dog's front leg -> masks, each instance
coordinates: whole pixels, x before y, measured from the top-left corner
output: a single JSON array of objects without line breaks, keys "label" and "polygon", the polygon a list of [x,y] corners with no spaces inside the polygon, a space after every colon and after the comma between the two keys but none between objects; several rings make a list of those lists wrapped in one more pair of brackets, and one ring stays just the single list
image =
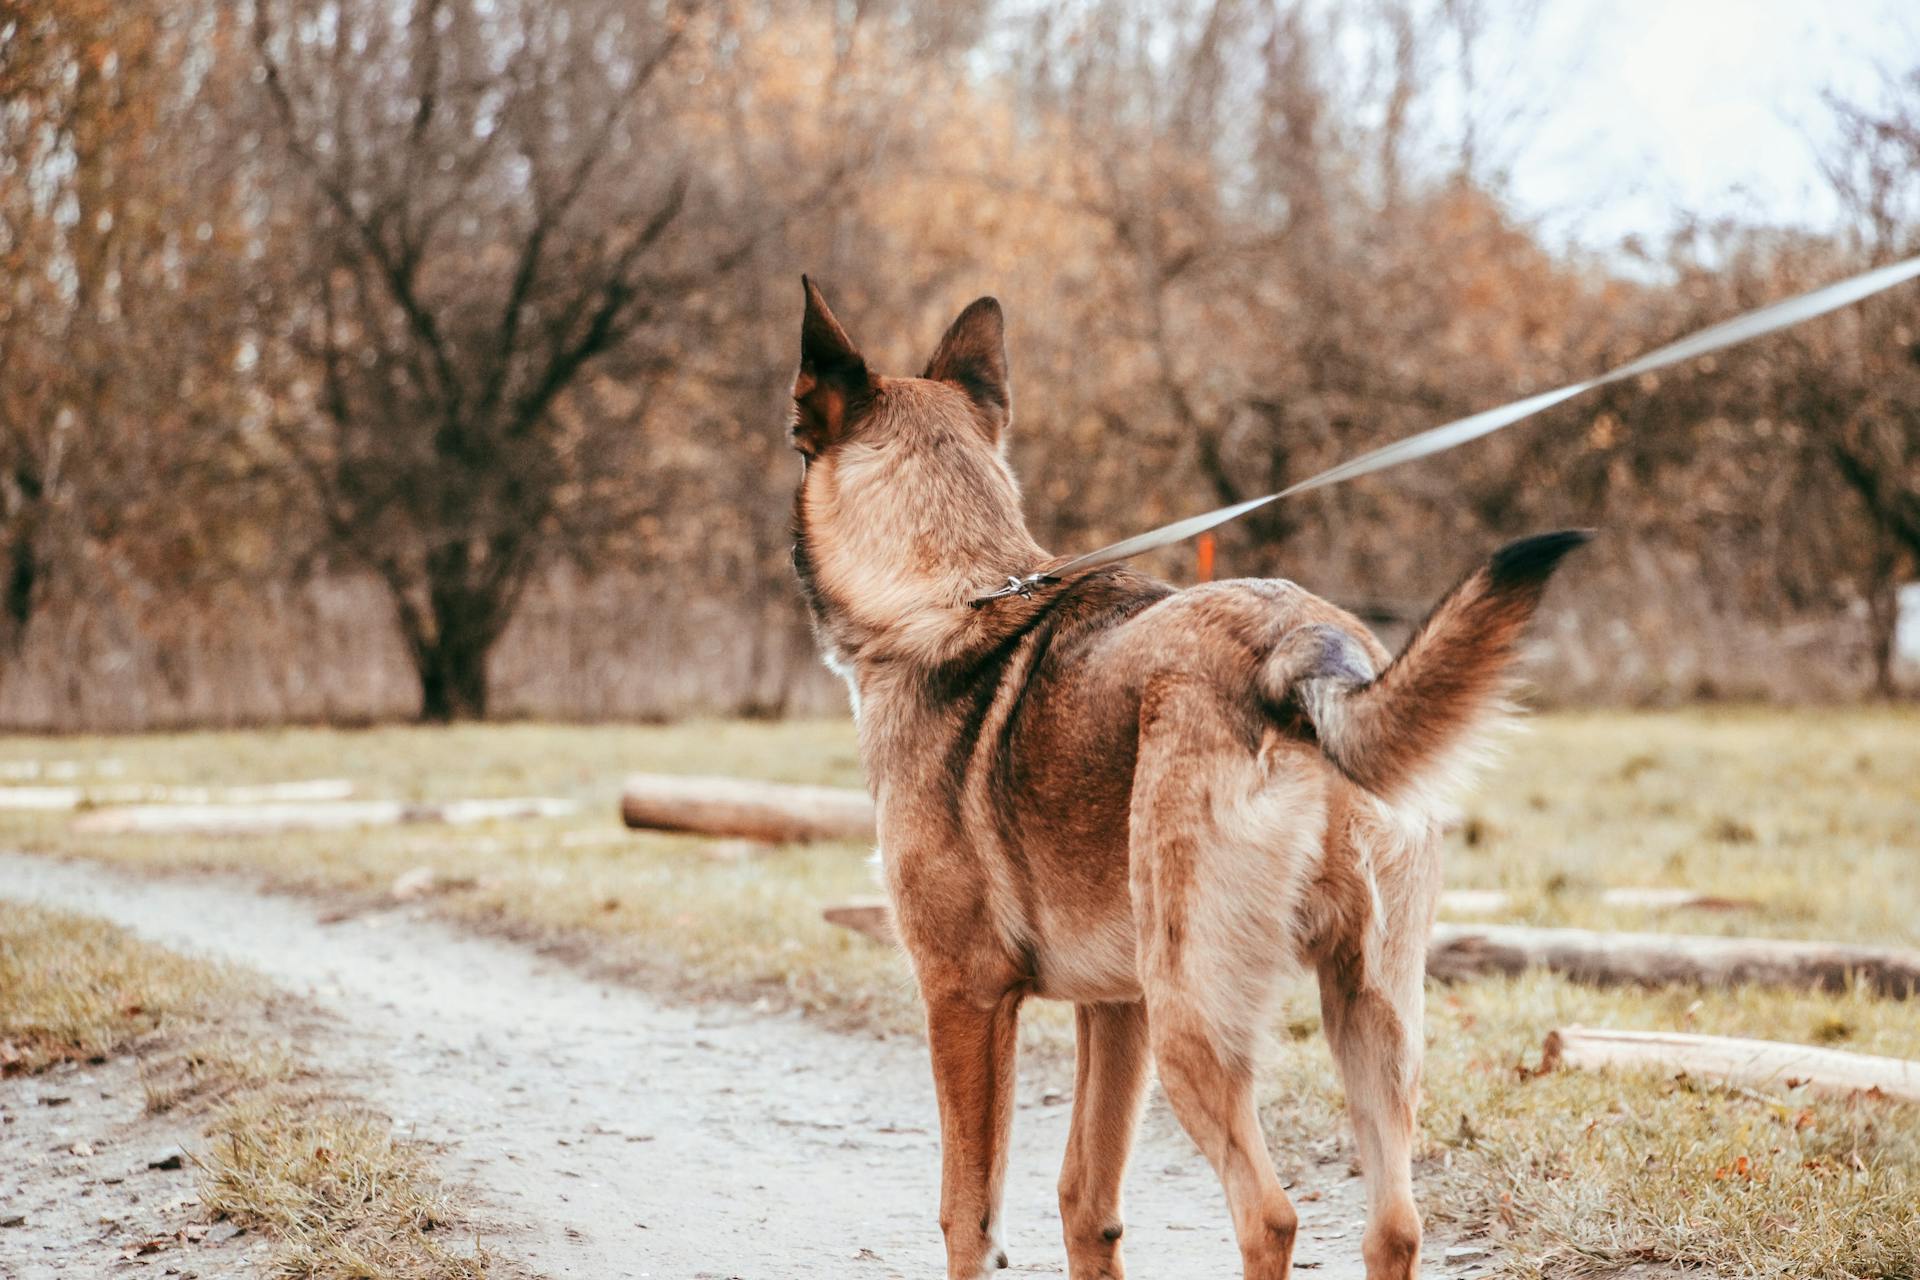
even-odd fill
[{"label": "dog's front leg", "polygon": [[926,997],[930,1047],[941,1119],[942,1175],[940,1221],[946,1242],[949,1280],[977,1280],[1008,1264],[1001,1244],[1001,1201],[1013,1109],[1019,992],[1008,992],[989,1004],[962,994],[939,994],[928,990]]}]

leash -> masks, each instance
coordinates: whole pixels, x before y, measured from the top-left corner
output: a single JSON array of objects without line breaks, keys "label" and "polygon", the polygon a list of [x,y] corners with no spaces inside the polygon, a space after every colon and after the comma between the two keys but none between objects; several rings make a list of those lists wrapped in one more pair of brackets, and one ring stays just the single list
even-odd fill
[{"label": "leash", "polygon": [[1862,300],[1920,276],[1920,257],[1913,257],[1757,309],[1700,330],[1599,376],[1454,420],[1366,452],[1279,491],[1166,524],[1077,557],[1048,571],[1009,578],[1004,586],[969,602],[976,609],[1008,596],[1030,597],[1037,588],[1060,581],[1067,575],[1107,566],[1188,539],[1274,502],[1450,450],[1504,428],[1586,392],[1733,346],[1801,323]]}]

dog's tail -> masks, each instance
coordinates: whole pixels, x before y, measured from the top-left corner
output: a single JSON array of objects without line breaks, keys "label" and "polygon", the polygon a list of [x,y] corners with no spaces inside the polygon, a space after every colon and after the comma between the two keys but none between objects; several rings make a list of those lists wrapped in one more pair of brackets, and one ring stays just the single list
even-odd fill
[{"label": "dog's tail", "polygon": [[1260,670],[1260,685],[1267,698],[1296,707],[1311,725],[1327,758],[1354,783],[1390,802],[1413,796],[1443,803],[1464,778],[1492,728],[1508,714],[1512,664],[1520,639],[1555,569],[1565,555],[1591,538],[1589,531],[1568,530],[1530,537],[1504,546],[1442,599],[1395,659],[1376,676],[1358,641],[1340,628],[1324,624],[1298,628],[1281,639]]}]

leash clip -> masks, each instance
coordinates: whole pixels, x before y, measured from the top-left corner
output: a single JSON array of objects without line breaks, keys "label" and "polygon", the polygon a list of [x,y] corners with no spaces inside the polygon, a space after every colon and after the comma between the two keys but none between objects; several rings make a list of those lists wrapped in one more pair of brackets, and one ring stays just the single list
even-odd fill
[{"label": "leash clip", "polygon": [[1009,576],[1005,584],[996,590],[970,601],[969,607],[976,610],[995,600],[1015,596],[1022,598],[1031,598],[1037,587],[1058,582],[1058,578],[1042,573],[1036,572],[1025,577]]}]

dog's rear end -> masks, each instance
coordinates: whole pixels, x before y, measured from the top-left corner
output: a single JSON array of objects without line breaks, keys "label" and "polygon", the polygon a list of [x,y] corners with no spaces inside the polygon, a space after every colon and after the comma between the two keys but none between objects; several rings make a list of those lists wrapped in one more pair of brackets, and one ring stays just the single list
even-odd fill
[{"label": "dog's rear end", "polygon": [[1489,731],[1510,708],[1505,696],[1512,658],[1548,582],[1564,556],[1591,538],[1586,531],[1567,530],[1526,538],[1506,546],[1443,598],[1391,665],[1375,677],[1365,663],[1366,654],[1352,635],[1327,626],[1304,628],[1278,645],[1260,671],[1260,688],[1270,699],[1294,699],[1307,716],[1328,759],[1356,784],[1380,798],[1395,800],[1424,793],[1434,800],[1463,788],[1469,767],[1483,752]]},{"label": "dog's rear end", "polygon": [[1586,535],[1570,531],[1525,540],[1503,549],[1444,598],[1396,659],[1380,668],[1381,651],[1358,624],[1314,600],[1328,620],[1292,625],[1253,667],[1250,689],[1269,719],[1258,751],[1249,755],[1233,692],[1174,667],[1148,682],[1143,704],[1131,813],[1132,898],[1147,1024],[1168,1101],[1223,1178],[1249,1278],[1286,1276],[1297,1219],[1266,1155],[1253,1097],[1254,1055],[1278,981],[1297,961],[1318,970],[1326,1034],[1345,1083],[1371,1202],[1364,1248],[1369,1277],[1409,1277],[1417,1271],[1421,1223],[1411,1195],[1410,1158],[1420,1070],[1425,942],[1439,888],[1438,821],[1507,711],[1507,689],[1518,644],[1553,569]]}]

